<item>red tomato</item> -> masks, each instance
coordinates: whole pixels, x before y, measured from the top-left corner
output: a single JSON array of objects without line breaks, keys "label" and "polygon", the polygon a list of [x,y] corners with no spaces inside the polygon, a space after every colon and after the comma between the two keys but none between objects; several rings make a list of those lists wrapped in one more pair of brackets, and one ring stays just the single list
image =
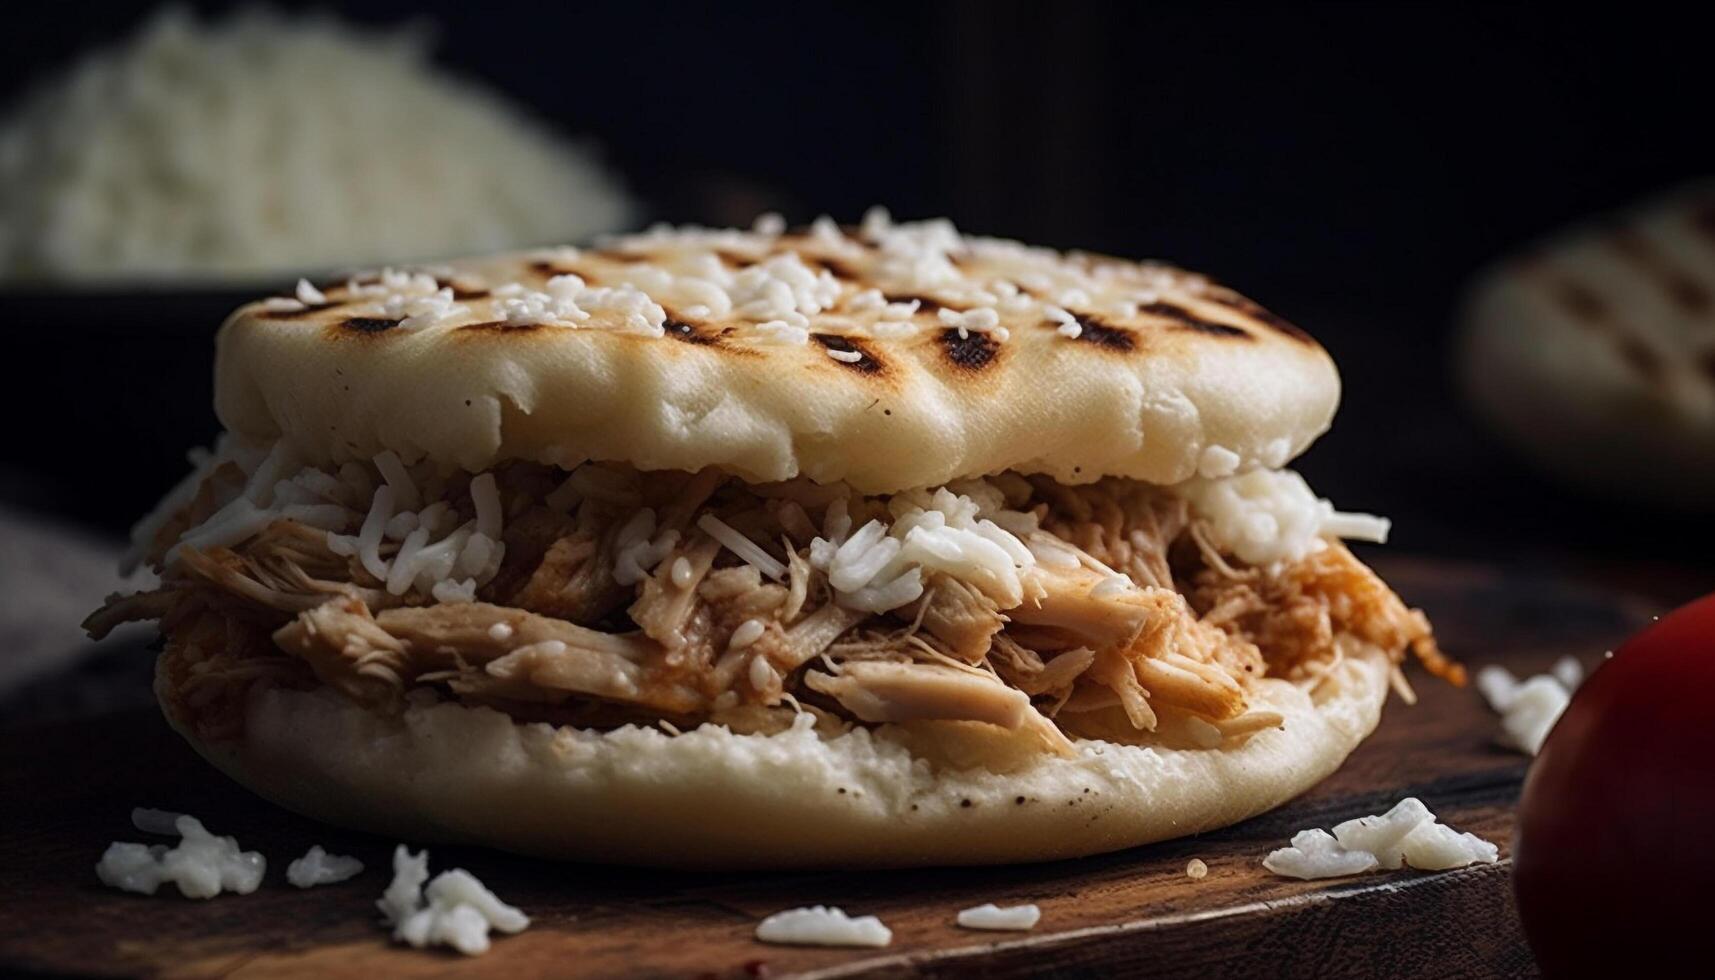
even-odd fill
[{"label": "red tomato", "polygon": [[1532,949],[1548,976],[1641,976],[1640,967],[1653,966],[1657,975],[1715,975],[1708,956],[1715,904],[1715,594],[1677,610],[1630,639],[1581,686],[1532,765],[1519,806],[1514,846],[1514,884],[1520,915]]}]

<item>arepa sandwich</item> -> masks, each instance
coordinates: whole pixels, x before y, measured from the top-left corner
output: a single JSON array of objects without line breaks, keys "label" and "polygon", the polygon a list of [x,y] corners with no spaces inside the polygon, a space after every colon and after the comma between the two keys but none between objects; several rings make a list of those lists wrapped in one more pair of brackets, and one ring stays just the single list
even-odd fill
[{"label": "arepa sandwich", "polygon": [[1230,289],[1176,268],[961,235],[945,220],[896,224],[878,209],[856,227],[761,220],[752,231],[668,228],[566,248],[362,274],[243,306],[218,335],[216,408],[226,433],[134,533],[135,557],[160,572],[158,588],[112,599],[85,624],[97,636],[128,620],[160,621],[156,690],[167,719],[209,761],[265,798],[328,822],[420,840],[469,842],[555,858],[692,867],[969,864],[1051,859],[1108,851],[1226,825],[1279,805],[1325,777],[1371,732],[1406,654],[1451,677],[1429,629],[1341,540],[1385,538],[1384,519],[1337,511],[1284,466],[1330,424],[1340,389],[1332,360],[1310,336]]}]

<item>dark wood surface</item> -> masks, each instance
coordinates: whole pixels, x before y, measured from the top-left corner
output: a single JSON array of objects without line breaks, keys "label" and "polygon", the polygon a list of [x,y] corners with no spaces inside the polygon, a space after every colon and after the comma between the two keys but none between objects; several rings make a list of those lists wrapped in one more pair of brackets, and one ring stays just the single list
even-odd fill
[{"label": "dark wood surface", "polygon": [[[1497,724],[1474,691],[1451,688],[1412,671],[1421,704],[1391,703],[1376,734],[1330,779],[1287,807],[1227,830],[1091,859],[1002,868],[795,874],[682,874],[542,863],[475,849],[434,848],[431,868],[467,867],[535,919],[532,928],[475,959],[391,946],[372,906],[388,879],[391,841],[335,831],[258,802],[203,765],[151,712],[7,732],[0,748],[0,799],[4,800],[5,915],[0,915],[0,972],[263,977],[311,973],[334,976],[494,975],[673,976],[1259,976],[1521,976],[1535,973],[1517,926],[1509,885],[1511,811],[1528,760],[1493,745]],[[1534,671],[1569,653],[1590,665],[1654,611],[1649,603],[1594,589],[1476,566],[1396,559],[1380,564],[1404,595],[1430,612],[1449,650],[1473,666],[1494,662]],[[1297,882],[1269,875],[1258,861],[1297,830],[1378,811],[1407,795],[1421,796],[1446,822],[1499,843],[1501,864],[1444,873],[1386,873],[1326,882]],[[141,838],[127,823],[133,804],[186,811],[268,857],[269,877],[257,893],[193,903],[171,890],[149,899],[103,888],[91,869],[108,841]],[[838,904],[853,914],[879,914],[896,935],[885,951],[765,946],[752,940],[755,922],[773,911],[806,904]],[[364,859],[366,873],[344,884],[300,892],[284,883],[284,866],[314,843]],[[1043,921],[1029,934],[961,931],[952,921],[959,908],[989,902],[1040,904]],[[1193,881],[1183,873],[1191,857],[1208,862],[1209,877]]]}]

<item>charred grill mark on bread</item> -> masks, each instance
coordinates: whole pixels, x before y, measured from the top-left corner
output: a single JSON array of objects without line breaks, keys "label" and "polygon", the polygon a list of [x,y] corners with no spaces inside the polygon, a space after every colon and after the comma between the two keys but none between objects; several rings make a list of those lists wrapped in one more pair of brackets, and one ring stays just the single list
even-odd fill
[{"label": "charred grill mark on bread", "polygon": [[1563,307],[1574,319],[1588,323],[1604,320],[1608,314],[1607,304],[1592,290],[1580,283],[1572,280],[1564,280],[1559,283],[1555,293],[1557,299]]},{"label": "charred grill mark on bread", "polygon": [[1616,230],[1608,239],[1617,254],[1633,267],[1659,284],[1676,307],[1687,314],[1702,314],[1707,312],[1712,304],[1708,290],[1675,264],[1643,234],[1634,228],[1623,227]]},{"label": "charred grill mark on bread", "polygon": [[1215,337],[1230,338],[1249,341],[1255,339],[1250,333],[1241,327],[1200,317],[1184,307],[1163,300],[1141,306],[1139,312],[1173,321],[1177,328]]},{"label": "charred grill mark on bread", "polygon": [[[1623,363],[1645,379],[1653,382],[1665,377],[1668,365],[1661,353],[1636,331],[1616,317],[1609,303],[1591,287],[1574,279],[1562,277],[1549,279],[1546,287],[1551,296],[1578,326],[1606,338]],[[1529,267],[1532,273],[1545,273],[1545,265],[1534,264]]]},{"label": "charred grill mark on bread", "polygon": [[879,375],[887,373],[887,367],[881,359],[876,351],[860,339],[830,334],[816,333],[811,338],[825,350],[859,354],[859,360],[850,360],[838,358],[829,358],[843,368],[865,375]]},{"label": "charred grill mark on bread", "polygon": [[1218,304],[1237,311],[1268,328],[1282,335],[1307,346],[1318,346],[1311,335],[1291,322],[1235,291],[1221,287],[1211,289],[1207,295],[1210,300]]},{"label": "charred grill mark on bread", "polygon": [[460,326],[456,330],[461,333],[527,333],[549,329],[542,324],[535,323],[521,324],[511,324],[501,320],[494,320]]},{"label": "charred grill mark on bread", "polygon": [[688,322],[669,315],[664,324],[664,336],[687,344],[699,346],[718,346],[721,336],[719,332],[711,333],[705,332]]},{"label": "charred grill mark on bread", "polygon": [[1623,361],[1644,378],[1652,382],[1660,380],[1665,374],[1665,362],[1659,353],[1649,344],[1640,338],[1633,336],[1615,336],[1616,349]]},{"label": "charred grill mark on bread", "polygon": [[937,338],[946,363],[955,369],[968,374],[979,374],[990,368],[999,358],[1001,345],[988,334],[969,330],[963,337],[957,328],[948,327],[938,331]]},{"label": "charred grill mark on bread", "polygon": [[[1109,325],[1092,315],[1070,311],[1080,328],[1078,335],[1072,342],[1087,344],[1118,353],[1131,353],[1137,346],[1137,339],[1134,333],[1125,329]],[[1057,326],[1050,320],[1049,327]]]},{"label": "charred grill mark on bread", "polygon": [[343,332],[365,335],[372,335],[386,332],[398,327],[404,320],[378,317],[350,317],[340,322],[338,326]]},{"label": "charred grill mark on bread", "polygon": [[958,307],[951,306],[924,295],[900,294],[886,294],[884,297],[887,303],[892,304],[908,303],[915,302],[919,304],[916,312],[920,314],[927,313],[933,314],[944,308],[956,311],[960,311]]}]

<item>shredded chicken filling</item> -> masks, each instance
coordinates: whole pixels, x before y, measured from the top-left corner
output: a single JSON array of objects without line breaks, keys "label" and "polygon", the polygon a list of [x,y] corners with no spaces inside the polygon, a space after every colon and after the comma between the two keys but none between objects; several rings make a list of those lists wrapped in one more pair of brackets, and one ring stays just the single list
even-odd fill
[{"label": "shredded chicken filling", "polygon": [[[967,722],[1032,740],[1046,752],[1071,752],[1069,736],[1143,742],[1170,733],[1214,748],[1281,723],[1253,694],[1264,676],[1317,685],[1341,659],[1344,636],[1375,644],[1398,660],[1412,649],[1433,672],[1460,682],[1460,670],[1437,651],[1428,624],[1333,537],[1298,559],[1251,567],[1213,545],[1206,526],[1173,491],[1114,478],[1078,488],[1012,473],[928,492],[866,497],[805,481],[751,486],[713,471],[665,474],[591,462],[572,471],[516,462],[475,478],[382,458],[375,466],[292,473],[278,453],[250,468],[221,461],[142,540],[143,557],[162,574],[158,590],[113,598],[85,624],[97,636],[128,620],[160,619],[174,710],[213,736],[240,732],[249,685],[328,686],[380,712],[398,711],[416,688],[507,711],[519,718],[602,727],[644,722],[675,731],[708,721],[747,731],[779,731],[807,711],[824,727]],[[244,522],[207,530],[236,512]]]}]

